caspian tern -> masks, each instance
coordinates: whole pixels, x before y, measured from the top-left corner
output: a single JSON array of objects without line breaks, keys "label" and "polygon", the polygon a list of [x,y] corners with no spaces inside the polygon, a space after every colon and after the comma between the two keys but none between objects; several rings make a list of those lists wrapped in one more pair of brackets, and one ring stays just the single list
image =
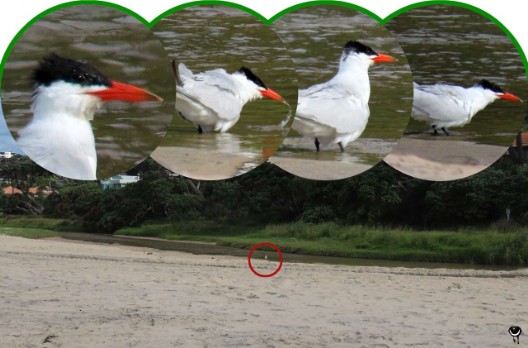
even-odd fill
[{"label": "caspian tern", "polygon": [[513,94],[505,92],[497,85],[486,80],[482,80],[474,86],[467,88],[445,84],[427,85],[419,85],[413,82],[414,90],[413,104],[411,116],[417,120],[429,123],[434,130],[434,134],[438,134],[436,129],[440,128],[448,136],[447,127],[458,127],[463,126],[469,123],[475,114],[483,109],[488,105],[498,99],[502,99],[517,102],[523,101]]},{"label": "caspian tern", "polygon": [[314,143],[318,152],[320,148],[320,140],[327,144],[337,143],[342,153],[349,142],[356,140],[363,132],[367,124],[370,113],[368,103],[370,96],[370,84],[368,70],[375,63],[394,62],[396,59],[389,55],[377,53],[369,47],[357,41],[348,41],[344,48],[340,60],[338,72],[333,78],[324,83],[315,85],[299,91],[299,102],[292,128],[305,136],[315,138]]},{"label": "caspian tern", "polygon": [[114,101],[140,102],[149,101],[162,101],[160,97],[140,88],[111,80],[89,64],[61,57],[55,54],[51,54],[40,61],[39,65],[33,72],[34,93],[31,107],[33,116],[29,124],[20,130],[17,142],[31,159],[44,168],[59,175],[74,179],[85,180],[96,180],[97,160],[94,136],[90,122],[94,117],[95,110],[101,106],[103,102]]},{"label": "caspian tern", "polygon": [[192,122],[197,128],[199,133],[213,131],[226,132],[238,121],[243,107],[246,103],[264,97],[285,103],[284,99],[277,93],[266,86],[261,79],[254,74],[250,69],[243,67],[231,74],[227,73],[224,69],[216,69],[196,74],[194,74],[181,62],[176,69],[176,62],[172,61],[177,84],[176,103],[176,108],[182,119]]}]

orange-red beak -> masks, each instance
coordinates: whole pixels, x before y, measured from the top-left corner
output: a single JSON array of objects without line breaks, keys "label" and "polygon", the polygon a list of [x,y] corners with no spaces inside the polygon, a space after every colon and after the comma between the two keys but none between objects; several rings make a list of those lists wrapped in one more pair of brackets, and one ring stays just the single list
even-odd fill
[{"label": "orange-red beak", "polygon": [[285,101],[278,93],[269,88],[268,88],[264,90],[260,90],[260,94],[261,93],[263,97],[271,99],[284,103]]},{"label": "orange-red beak", "polygon": [[388,63],[392,62],[397,61],[397,59],[389,55],[383,54],[379,54],[375,57],[371,58],[375,63]]},{"label": "orange-red beak", "polygon": [[103,102],[110,101],[142,102],[151,101],[163,101],[162,98],[152,93],[145,90],[132,85],[122,83],[114,81],[111,81],[111,86],[105,90],[94,92],[89,92],[87,93],[99,97]]},{"label": "orange-red beak", "polygon": [[497,95],[500,99],[507,100],[515,102],[522,102],[522,99],[510,93],[506,92],[502,94],[497,94]]}]

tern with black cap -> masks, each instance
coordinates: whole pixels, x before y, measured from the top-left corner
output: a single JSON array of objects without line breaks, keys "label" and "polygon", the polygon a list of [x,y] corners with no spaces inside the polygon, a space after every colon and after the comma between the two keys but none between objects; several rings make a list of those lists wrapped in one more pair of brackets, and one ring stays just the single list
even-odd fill
[{"label": "tern with black cap", "polygon": [[520,98],[510,93],[504,91],[497,85],[487,80],[483,79],[474,86],[467,88],[447,84],[421,85],[414,83],[414,92],[412,112],[411,115],[414,119],[425,122],[430,124],[435,134],[438,134],[436,129],[441,129],[446,135],[450,135],[447,130],[450,127],[460,127],[468,124],[477,113],[496,100],[501,99],[516,102],[522,102]]},{"label": "tern with black cap", "polygon": [[215,131],[223,133],[227,131],[235,125],[245,104],[251,101],[263,98],[267,98],[286,103],[280,95],[265,85],[263,81],[248,68],[243,67],[231,74],[222,69],[215,69],[195,74],[182,63],[176,66],[176,62],[172,61],[177,86],[176,101],[176,108],[182,119],[192,122],[197,128],[199,133]]},{"label": "tern with black cap", "polygon": [[368,104],[370,96],[370,83],[368,71],[371,66],[376,63],[387,63],[397,61],[394,57],[376,52],[368,46],[356,41],[348,41],[345,46],[340,57],[338,72],[334,77],[325,83],[314,85],[305,90],[300,90],[297,110],[292,128],[304,136],[313,138],[316,149],[319,152],[321,143],[326,146],[337,143],[342,153],[349,142],[355,141],[363,132],[367,125],[370,113]]},{"label": "tern with black cap", "polygon": [[136,102],[161,101],[161,98],[141,88],[111,80],[89,64],[51,54],[40,61],[38,66],[33,73],[33,80],[34,92],[31,107],[33,114],[31,121],[20,131],[17,141],[24,151],[31,159],[44,168],[56,174],[73,179],[86,180],[96,180],[97,164],[97,158],[94,135],[91,124],[95,110],[105,102],[114,101]]}]

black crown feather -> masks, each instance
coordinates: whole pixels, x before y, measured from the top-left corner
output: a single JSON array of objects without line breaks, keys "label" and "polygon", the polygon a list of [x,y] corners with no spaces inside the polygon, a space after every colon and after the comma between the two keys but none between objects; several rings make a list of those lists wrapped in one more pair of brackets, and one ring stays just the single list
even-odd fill
[{"label": "black crown feather", "polygon": [[361,53],[365,54],[369,56],[374,56],[378,55],[375,51],[368,46],[365,45],[359,42],[354,40],[355,41],[350,41],[345,44],[343,54],[344,52],[345,57],[349,55],[351,53]]},{"label": "black crown feather", "polygon": [[487,80],[484,79],[477,83],[477,86],[479,86],[483,88],[483,89],[487,89],[490,90],[495,93],[504,93],[504,91],[497,85]]},{"label": "black crown feather", "polygon": [[253,82],[258,86],[262,88],[267,89],[267,88],[263,81],[250,70],[250,69],[243,66],[237,72],[245,75],[247,79]]},{"label": "black crown feather", "polygon": [[110,86],[111,82],[109,78],[104,75],[92,66],[91,65],[70,59],[61,57],[53,53],[41,60],[38,67],[34,70],[32,79],[35,86],[43,85],[44,86],[48,86],[54,82],[61,81],[78,84],[82,86],[88,86],[95,85]]}]

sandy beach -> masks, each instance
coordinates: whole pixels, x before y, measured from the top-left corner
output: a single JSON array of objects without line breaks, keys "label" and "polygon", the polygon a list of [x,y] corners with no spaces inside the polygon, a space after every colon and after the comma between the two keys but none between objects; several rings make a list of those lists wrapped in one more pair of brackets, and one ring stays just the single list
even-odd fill
[{"label": "sandy beach", "polygon": [[465,178],[483,171],[499,159],[507,150],[507,146],[502,146],[472,143],[467,141],[457,140],[452,140],[454,137],[435,137],[431,136],[430,139],[415,139],[403,136],[390,154],[385,157],[384,161],[395,169],[403,173],[423,180],[442,181],[447,181]]},{"label": "sandy beach", "polygon": [[[246,258],[196,255],[134,247],[95,244],[54,239],[29,240],[16,237],[0,236],[0,346],[5,347],[350,347],[398,347],[417,346],[440,347],[506,347],[514,344],[507,331],[509,325],[518,325],[528,331],[528,269],[505,271],[391,268],[284,263],[281,271],[273,278],[259,278],[249,271]],[[254,267],[264,273],[270,273],[278,264],[264,260],[253,260]],[[524,336],[520,345],[527,344],[528,339]]]}]

